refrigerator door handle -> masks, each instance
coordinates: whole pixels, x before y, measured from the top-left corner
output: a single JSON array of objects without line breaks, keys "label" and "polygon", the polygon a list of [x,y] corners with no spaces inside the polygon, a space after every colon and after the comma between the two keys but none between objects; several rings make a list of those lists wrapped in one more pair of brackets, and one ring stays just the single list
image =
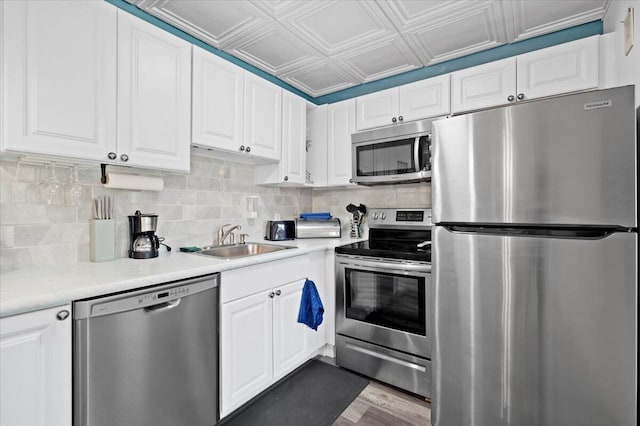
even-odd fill
[{"label": "refrigerator door handle", "polygon": [[480,225],[473,226],[459,225],[440,225],[444,228],[451,232],[460,234],[469,233],[467,234],[521,237],[533,237],[571,239],[579,239],[592,240],[603,239],[619,232],[629,232],[630,230],[626,228],[610,227],[605,228],[595,227],[572,227],[544,228],[528,226],[510,226]]}]

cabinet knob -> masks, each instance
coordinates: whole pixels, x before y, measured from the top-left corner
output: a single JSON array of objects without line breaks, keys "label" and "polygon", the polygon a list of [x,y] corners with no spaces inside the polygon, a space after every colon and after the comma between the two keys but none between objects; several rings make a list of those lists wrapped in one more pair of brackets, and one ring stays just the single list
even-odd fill
[{"label": "cabinet knob", "polygon": [[275,293],[274,292],[270,292],[269,294],[269,298],[273,298],[275,297]]},{"label": "cabinet knob", "polygon": [[58,320],[62,321],[69,317],[70,314],[68,310],[63,310],[59,312],[58,312],[56,316],[56,317]]},{"label": "cabinet knob", "polygon": [[513,102],[515,99],[516,98],[512,95],[509,95],[507,99],[509,102]]},{"label": "cabinet knob", "polygon": [[398,122],[397,121],[396,117],[392,117],[392,122],[394,123]]},{"label": "cabinet knob", "polygon": [[251,147],[249,146],[246,147],[246,151],[247,153],[251,152]]},{"label": "cabinet knob", "polygon": [[128,155],[124,154],[123,153],[120,157],[121,161],[126,162],[130,159],[129,158]]},{"label": "cabinet knob", "polygon": [[525,95],[521,93],[517,95],[517,99],[520,100],[521,100],[525,99]]},{"label": "cabinet knob", "polygon": [[403,121],[403,116],[399,116],[398,119],[399,121]]},{"label": "cabinet knob", "polygon": [[289,180],[288,176],[284,176],[284,180],[285,182]]},{"label": "cabinet knob", "polygon": [[115,160],[117,158],[117,154],[114,152],[109,152],[107,156],[109,160]]},{"label": "cabinet knob", "polygon": [[239,151],[243,152],[244,150],[245,152],[245,147],[246,146],[242,145],[239,147]]},{"label": "cabinet knob", "polygon": [[276,296],[280,296],[282,294],[281,290],[276,290],[275,294]]}]

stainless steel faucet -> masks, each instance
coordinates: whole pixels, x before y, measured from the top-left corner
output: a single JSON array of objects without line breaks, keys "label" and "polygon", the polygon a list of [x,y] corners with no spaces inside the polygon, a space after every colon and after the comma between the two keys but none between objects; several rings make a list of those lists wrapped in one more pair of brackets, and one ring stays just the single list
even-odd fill
[{"label": "stainless steel faucet", "polygon": [[[222,226],[218,232],[218,244],[221,245],[225,244],[227,237],[229,237],[229,241],[230,245],[235,243],[235,234],[233,234],[233,231],[237,229],[240,230],[242,226],[238,225],[233,226],[230,224],[226,224]],[[225,231],[224,228],[228,226],[231,226],[233,227]]]}]

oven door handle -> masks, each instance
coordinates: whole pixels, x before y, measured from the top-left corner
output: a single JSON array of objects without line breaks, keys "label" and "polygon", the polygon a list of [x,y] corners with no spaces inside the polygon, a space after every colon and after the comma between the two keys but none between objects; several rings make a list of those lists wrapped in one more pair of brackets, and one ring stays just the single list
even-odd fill
[{"label": "oven door handle", "polygon": [[431,273],[431,265],[418,264],[398,262],[398,263],[360,261],[355,259],[350,259],[348,260],[338,260],[338,263],[346,267],[356,267],[374,271],[397,273],[399,270],[413,272]]},{"label": "oven door handle", "polygon": [[420,145],[420,136],[417,136],[414,141],[414,156],[415,172],[421,172],[422,168],[422,166],[420,163],[419,151]]}]

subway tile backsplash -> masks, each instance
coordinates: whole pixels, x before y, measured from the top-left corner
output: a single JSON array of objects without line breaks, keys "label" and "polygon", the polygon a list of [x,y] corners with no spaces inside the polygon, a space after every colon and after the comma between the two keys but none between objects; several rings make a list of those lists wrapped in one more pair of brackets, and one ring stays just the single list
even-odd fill
[{"label": "subway tile backsplash", "polygon": [[[100,173],[99,166],[80,167],[80,182],[85,190],[83,200],[79,206],[61,205],[47,205],[40,193],[38,185],[44,176],[44,166],[19,164],[14,160],[0,160],[0,270],[7,271],[33,266],[55,264],[71,264],[89,260],[89,221],[92,215],[91,199],[104,195],[112,195],[115,200],[117,257],[126,257],[129,243],[127,216],[139,211],[158,214],[158,235],[165,237],[165,242],[175,250],[182,246],[202,246],[212,243],[220,226],[229,223],[242,225],[242,233],[249,234],[248,241],[261,241],[264,237],[265,221],[272,219],[292,219],[303,211],[328,211],[342,220],[344,235],[348,235],[349,213],[344,209],[348,203],[364,204],[370,207],[429,207],[431,203],[430,184],[418,184],[338,189],[279,188],[254,185],[253,166],[203,157],[192,157],[191,173],[187,175],[169,172],[155,172],[163,177],[166,189],[156,192],[106,189],[99,182]],[[247,199],[251,196],[257,196],[257,219],[247,219]],[[61,167],[57,169],[57,177],[64,183],[68,182],[69,170]]]}]

